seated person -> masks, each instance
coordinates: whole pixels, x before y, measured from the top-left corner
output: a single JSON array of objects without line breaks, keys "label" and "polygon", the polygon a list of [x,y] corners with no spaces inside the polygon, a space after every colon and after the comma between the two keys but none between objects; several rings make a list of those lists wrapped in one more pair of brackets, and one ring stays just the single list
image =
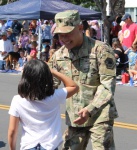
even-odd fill
[{"label": "seated person", "polygon": [[6,65],[4,60],[3,60],[5,57],[6,55],[7,57],[8,53],[13,51],[13,46],[11,41],[7,39],[7,33],[6,32],[2,32],[0,35],[1,35],[0,46],[0,70],[3,70],[8,68],[8,64],[6,62]]},{"label": "seated person", "polygon": [[18,64],[16,70],[21,71],[22,71],[23,68],[27,60],[25,56],[25,50],[21,49],[20,48],[19,54],[20,52],[20,57],[18,61]]},{"label": "seated person", "polygon": [[18,40],[18,44],[19,48],[26,48],[26,46],[27,46],[29,42],[29,38],[28,31],[27,30],[23,30],[20,35]]},{"label": "seated person", "polygon": [[31,42],[31,49],[30,56],[34,59],[38,58],[37,57],[37,48],[36,50],[37,46],[37,42],[36,41],[32,41],[34,42]]},{"label": "seated person", "polygon": [[[26,52],[27,54],[25,55],[30,55],[31,49],[31,43],[35,41],[36,43],[38,40],[38,35],[34,34],[33,33],[30,37],[29,41],[26,45]],[[38,43],[37,42],[37,44],[38,44]]]},{"label": "seated person", "polygon": [[117,75],[121,75],[122,70],[123,71],[125,72],[128,70],[126,70],[128,66],[128,60],[127,55],[124,54],[124,51],[122,47],[118,38],[113,38],[112,41],[112,47],[114,50],[114,52],[117,64],[117,69],[116,73]]},{"label": "seated person", "polygon": [[50,47],[51,46],[47,45],[46,44],[45,51],[41,52],[40,55],[40,59],[45,62],[48,62],[49,58],[49,55]]}]

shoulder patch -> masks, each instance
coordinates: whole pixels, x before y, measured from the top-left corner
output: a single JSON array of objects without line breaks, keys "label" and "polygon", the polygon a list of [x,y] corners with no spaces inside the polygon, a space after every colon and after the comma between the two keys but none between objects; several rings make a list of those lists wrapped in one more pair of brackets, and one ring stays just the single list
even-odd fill
[{"label": "shoulder patch", "polygon": [[107,69],[113,69],[115,65],[115,63],[112,58],[106,58],[105,62]]}]

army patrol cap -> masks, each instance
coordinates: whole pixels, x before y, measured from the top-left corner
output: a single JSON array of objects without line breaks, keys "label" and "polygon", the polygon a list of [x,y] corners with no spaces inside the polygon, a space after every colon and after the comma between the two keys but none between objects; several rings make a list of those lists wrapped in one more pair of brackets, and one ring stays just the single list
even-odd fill
[{"label": "army patrol cap", "polygon": [[81,21],[79,13],[77,10],[66,10],[68,11],[61,12],[56,14],[55,18],[56,26],[54,33],[68,33],[72,31],[76,26],[77,25],[79,25]]}]

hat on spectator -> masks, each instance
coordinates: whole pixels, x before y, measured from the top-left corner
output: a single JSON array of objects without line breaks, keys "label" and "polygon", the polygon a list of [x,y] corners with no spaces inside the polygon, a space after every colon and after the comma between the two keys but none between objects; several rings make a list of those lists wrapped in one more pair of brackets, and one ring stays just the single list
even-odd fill
[{"label": "hat on spectator", "polygon": [[94,29],[97,30],[96,27],[97,26],[93,26],[89,27]]},{"label": "hat on spectator", "polygon": [[125,24],[124,20],[123,22],[122,20],[119,25],[122,26]]},{"label": "hat on spectator", "polygon": [[123,16],[121,20],[124,21],[129,18],[131,18],[131,15],[127,13],[124,15]]},{"label": "hat on spectator", "polygon": [[97,20],[94,20],[90,21],[90,23],[98,23],[98,21]]},{"label": "hat on spectator", "polygon": [[1,32],[0,34],[1,36],[6,35],[7,37],[7,33],[5,32]]},{"label": "hat on spectator", "polygon": [[44,20],[44,24],[50,22],[48,20]]},{"label": "hat on spectator", "polygon": [[8,29],[5,30],[12,33],[13,32],[12,28],[8,28]]},{"label": "hat on spectator", "polygon": [[76,26],[77,25],[79,25],[81,21],[79,13],[77,10],[66,10],[68,11],[61,12],[56,14],[55,19],[56,25],[56,29],[55,27],[54,33],[68,33],[72,31]]},{"label": "hat on spectator", "polygon": [[98,24],[98,20],[92,20],[87,23],[90,25],[90,26],[94,24],[94,25],[97,24]]}]

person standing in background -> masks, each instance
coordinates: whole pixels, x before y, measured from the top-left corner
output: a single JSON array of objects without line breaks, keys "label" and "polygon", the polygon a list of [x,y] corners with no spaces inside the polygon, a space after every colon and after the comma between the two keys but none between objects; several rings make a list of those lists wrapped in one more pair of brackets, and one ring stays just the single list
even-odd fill
[{"label": "person standing in background", "polygon": [[130,14],[126,13],[122,18],[121,20],[125,22],[124,26],[123,24],[122,32],[123,36],[121,37],[123,37],[121,41],[122,41],[122,45],[124,50],[126,50],[132,46],[133,44],[137,43],[137,24],[133,22]]},{"label": "person standing in background", "polygon": [[84,33],[87,37],[91,37],[90,31],[90,27],[87,21],[85,20],[83,20],[82,23],[83,27],[83,31]]},{"label": "person standing in background", "polygon": [[22,23],[23,29],[29,31],[29,21],[28,20],[24,20]]},{"label": "person standing in background", "polygon": [[15,36],[19,36],[19,34],[20,34],[23,27],[21,23],[17,20],[14,20],[12,24],[12,27],[11,27],[13,31],[13,33]]},{"label": "person standing in background", "polygon": [[95,29],[97,34],[96,33],[96,38],[97,40],[101,40],[101,29],[97,20],[94,20],[90,22],[91,28],[94,28]]},{"label": "person standing in background", "polygon": [[3,32],[0,34],[2,38],[0,41],[0,51],[1,61],[2,59],[2,58],[10,52],[13,51],[13,46],[10,40],[7,39],[7,33],[5,32]]},{"label": "person standing in background", "polygon": [[49,40],[49,43],[51,43],[52,36],[51,33],[51,27],[48,20],[44,20],[44,24],[42,26],[41,24],[42,32],[42,40]]},{"label": "person standing in background", "polygon": [[2,39],[0,41],[0,70],[9,69],[7,68],[7,64],[6,63],[6,67],[4,67],[5,63],[3,59],[4,59],[5,55],[6,57],[8,53],[13,51],[13,46],[10,40],[7,39],[7,33],[5,32],[3,32],[0,34]]},{"label": "person standing in background", "polygon": [[7,20],[6,24],[5,22],[6,29],[11,28],[12,28],[12,25],[13,21],[11,20]]},{"label": "person standing in background", "polygon": [[0,33],[5,32],[6,32],[5,20],[4,22],[4,20],[0,20]]},{"label": "person standing in background", "polygon": [[9,39],[12,43],[14,46],[16,43],[16,38],[14,34],[13,33],[12,28],[8,28],[7,30],[6,28],[7,34],[7,39]]},{"label": "person standing in background", "polygon": [[121,44],[122,44],[123,36],[122,31],[123,25],[126,23],[123,21],[120,22],[121,29],[118,33],[118,38]]}]

